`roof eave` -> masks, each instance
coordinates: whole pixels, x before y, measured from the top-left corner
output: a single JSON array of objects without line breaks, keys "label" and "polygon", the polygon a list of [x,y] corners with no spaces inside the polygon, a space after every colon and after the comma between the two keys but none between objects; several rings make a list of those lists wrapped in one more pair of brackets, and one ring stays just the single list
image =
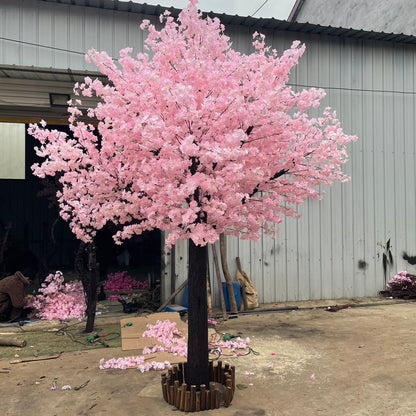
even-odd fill
[{"label": "roof eave", "polygon": [[[257,29],[276,30],[316,34],[320,34],[348,38],[374,40],[410,44],[416,44],[416,36],[402,34],[368,31],[349,28],[322,26],[318,24],[307,23],[299,23],[295,21],[287,20],[280,20],[272,18],[267,19],[263,18],[247,17],[236,15],[221,14],[212,12],[204,12],[204,15],[208,15],[211,17],[218,17],[224,25],[230,24],[251,27]],[[170,11],[171,15],[175,17],[180,13],[181,9],[156,5],[150,5],[146,3],[135,3],[116,0],[40,0],[40,1],[66,5],[100,8],[110,10],[114,10],[147,15],[154,15],[158,16],[166,10]],[[304,0],[298,0],[294,7],[299,12]]]}]

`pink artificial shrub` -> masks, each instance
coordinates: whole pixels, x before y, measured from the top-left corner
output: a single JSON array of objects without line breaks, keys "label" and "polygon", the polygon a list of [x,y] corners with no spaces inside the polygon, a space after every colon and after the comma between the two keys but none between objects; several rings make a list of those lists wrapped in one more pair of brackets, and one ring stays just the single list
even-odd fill
[{"label": "pink artificial shrub", "polygon": [[129,276],[127,270],[122,272],[118,272],[108,275],[108,279],[104,285],[104,289],[111,292],[118,292],[129,291],[137,289],[144,289],[148,288],[148,282],[141,282],[136,280]]},{"label": "pink artificial shrub", "polygon": [[117,302],[118,301],[124,300],[124,297],[120,295],[110,295],[108,298],[109,301]]},{"label": "pink artificial shrub", "polygon": [[46,320],[51,320],[55,319],[66,320],[74,318],[81,319],[85,316],[86,306],[85,298],[83,288],[81,281],[77,280],[66,283],[64,283],[64,277],[62,272],[56,270],[55,274],[49,274],[35,296],[30,306],[34,309],[33,316]]}]

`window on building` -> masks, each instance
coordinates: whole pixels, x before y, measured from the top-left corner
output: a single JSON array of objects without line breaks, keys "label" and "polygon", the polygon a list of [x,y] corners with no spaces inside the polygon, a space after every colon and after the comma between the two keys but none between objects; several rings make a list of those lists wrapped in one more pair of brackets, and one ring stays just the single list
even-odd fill
[{"label": "window on building", "polygon": [[0,123],[0,179],[25,179],[25,124],[21,123]]}]

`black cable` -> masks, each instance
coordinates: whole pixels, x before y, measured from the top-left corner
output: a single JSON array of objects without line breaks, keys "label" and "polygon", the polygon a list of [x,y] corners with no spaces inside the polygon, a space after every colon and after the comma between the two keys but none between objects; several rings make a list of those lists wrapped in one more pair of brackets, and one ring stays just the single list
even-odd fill
[{"label": "black cable", "polygon": [[[210,348],[208,353],[212,354],[217,356],[211,360],[219,360],[222,356],[225,357],[232,357],[236,356],[236,353],[230,354],[224,354],[221,349],[221,347],[214,345],[217,344],[222,340],[224,335],[228,335],[218,332],[215,328],[215,335],[213,333],[211,336],[211,341],[209,341],[209,344],[211,344],[213,348],[212,349]],[[250,354],[256,355],[260,355],[260,353],[256,351],[249,346],[245,347],[248,351],[245,353],[238,352],[237,355],[240,356],[246,356]],[[212,337],[214,336],[219,336],[219,339],[216,339]],[[237,336],[233,336],[232,338],[238,338]]]},{"label": "black cable", "polygon": [[[380,93],[402,94],[409,95],[416,95],[416,92],[408,91],[379,90],[360,88],[338,87],[311,85],[291,83],[287,83],[286,85],[294,87],[309,88],[320,88],[326,90],[331,90],[346,91],[357,92]],[[83,52],[69,50],[67,49],[44,45],[23,41],[12,39],[4,37],[0,37],[0,40],[4,40],[8,41],[22,44],[26,45],[39,47],[65,52],[83,55],[87,54]],[[255,13],[262,7],[266,4],[268,0],[266,0]],[[118,59],[112,58],[114,61],[118,61]]]},{"label": "black cable", "polygon": [[84,52],[69,50],[64,48],[60,48],[51,46],[34,43],[30,42],[13,39],[4,37],[0,37],[0,40],[3,40],[21,44],[30,46],[34,46],[44,48],[55,50],[63,52],[67,52],[81,55],[85,56],[86,53]]},{"label": "black cable", "polygon": [[[79,340],[78,340],[69,332],[65,332],[61,335],[67,335],[72,341],[80,344],[85,346],[86,345],[91,344],[88,342],[83,342]],[[54,334],[57,335],[57,334],[58,333]]]},{"label": "black cable", "polygon": [[[46,45],[30,42],[18,40],[4,37],[0,37],[0,40],[3,40],[20,44],[29,46],[33,46],[43,48],[64,52],[81,55],[84,56],[88,53],[87,52],[83,52],[70,50],[68,49],[62,48]],[[118,59],[112,58],[110,58],[114,61],[118,61]]]},{"label": "black cable", "polygon": [[325,87],[314,85],[299,84],[291,83],[287,83],[286,85],[290,86],[306,88],[320,88],[326,90],[352,91],[357,92],[381,93],[403,94],[416,95],[416,92],[409,91],[405,91],[383,90],[377,90],[371,89],[357,88],[339,87],[323,86]]},{"label": "black cable", "polygon": [[[122,334],[114,332],[106,334],[105,336],[101,335],[97,335],[97,337],[91,340],[83,341],[79,340],[70,332],[65,331],[66,327],[61,329],[55,332],[55,335],[67,335],[71,340],[72,341],[80,344],[86,346],[88,345],[92,345],[96,343],[101,343],[104,347],[108,347],[109,346],[106,341],[111,341],[119,337]],[[113,336],[109,339],[108,336]]]},{"label": "black cable", "polygon": [[262,9],[264,5],[269,1],[267,0],[265,0],[261,6],[253,13],[249,16],[252,17],[258,12],[258,11]]},{"label": "black cable", "polygon": [[[46,329],[40,330],[25,330],[24,326],[20,326],[19,324],[15,325],[20,329],[21,332],[28,333],[51,333],[51,331]],[[54,332],[57,333],[61,331],[64,331],[69,328],[80,324],[85,322],[85,318],[84,320],[82,320],[70,325],[66,324],[66,326],[59,329]]]}]

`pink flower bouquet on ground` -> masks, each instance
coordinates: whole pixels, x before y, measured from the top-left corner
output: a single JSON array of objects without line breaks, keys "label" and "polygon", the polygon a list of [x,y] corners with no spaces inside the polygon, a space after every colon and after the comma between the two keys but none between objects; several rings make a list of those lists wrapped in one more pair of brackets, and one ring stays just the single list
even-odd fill
[{"label": "pink flower bouquet on ground", "polygon": [[64,277],[62,272],[56,270],[55,274],[48,275],[35,296],[32,302],[29,306],[33,308],[32,316],[38,317],[45,320],[51,320],[55,319],[66,320],[75,318],[80,320],[85,317],[86,305],[82,283],[78,280],[64,283]]},{"label": "pink flower bouquet on ground", "polygon": [[140,289],[148,289],[148,282],[146,281],[144,282],[138,281],[131,277],[126,270],[122,272],[118,272],[108,275],[108,280],[105,282],[104,287],[105,290],[111,292],[123,292],[135,290]]},{"label": "pink flower bouquet on ground", "polygon": [[416,298],[416,276],[411,274],[406,271],[400,271],[388,282],[387,286],[387,290],[388,294],[395,298],[403,298],[407,299]]},{"label": "pink flower bouquet on ground", "polygon": [[108,279],[104,284],[104,289],[108,292],[112,293],[108,298],[108,300],[121,302],[123,306],[123,312],[128,313],[137,312],[140,306],[145,300],[142,293],[130,293],[141,289],[145,290],[148,289],[149,285],[147,281],[144,282],[138,281],[130,276],[126,270],[122,272],[118,272],[108,275]]}]

